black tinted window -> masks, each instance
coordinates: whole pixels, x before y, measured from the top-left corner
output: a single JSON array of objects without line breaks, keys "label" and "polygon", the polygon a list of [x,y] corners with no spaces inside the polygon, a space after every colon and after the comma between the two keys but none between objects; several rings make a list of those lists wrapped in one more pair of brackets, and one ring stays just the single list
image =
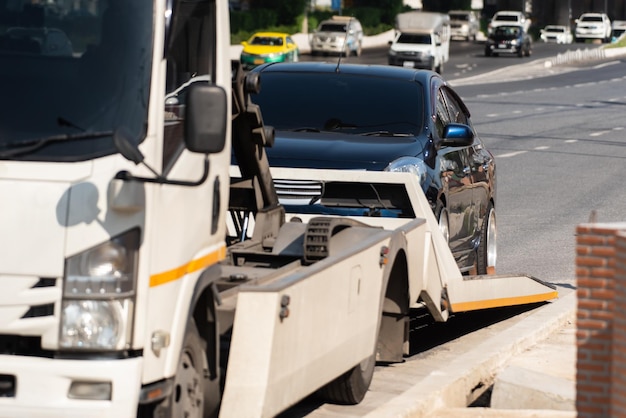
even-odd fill
[{"label": "black tinted window", "polygon": [[261,77],[261,93],[252,96],[252,101],[260,105],[265,123],[279,130],[313,129],[326,130],[340,130],[345,133],[365,133],[377,130],[384,130],[396,133],[419,134],[423,124],[423,89],[418,83],[405,80],[395,80],[338,73],[263,73]]}]

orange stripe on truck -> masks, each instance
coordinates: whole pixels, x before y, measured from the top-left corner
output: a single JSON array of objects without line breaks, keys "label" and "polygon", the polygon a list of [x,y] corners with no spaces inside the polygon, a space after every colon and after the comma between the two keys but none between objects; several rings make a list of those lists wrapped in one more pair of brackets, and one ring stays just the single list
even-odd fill
[{"label": "orange stripe on truck", "polygon": [[499,307],[511,306],[518,305],[535,303],[547,301],[553,299],[558,298],[558,292],[555,291],[545,293],[532,295],[494,299],[455,303],[457,304],[452,304],[451,308],[453,312],[462,312]]},{"label": "orange stripe on truck", "polygon": [[187,263],[171,270],[153,275],[150,278],[150,287],[154,287],[168,283],[179,279],[188,274],[204,268],[216,263],[224,259],[226,254],[226,248],[223,246],[216,250],[198,259],[194,259]]}]

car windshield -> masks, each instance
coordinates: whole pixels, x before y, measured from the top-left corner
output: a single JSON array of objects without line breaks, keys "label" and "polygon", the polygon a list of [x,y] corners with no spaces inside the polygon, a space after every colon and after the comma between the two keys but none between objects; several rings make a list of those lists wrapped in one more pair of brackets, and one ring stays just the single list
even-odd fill
[{"label": "car windshield", "polygon": [[[110,133],[123,127],[136,138],[140,137],[146,123],[151,63],[153,0],[91,0],[87,2],[11,0],[0,4],[0,87],[3,92],[3,99],[0,105],[0,155],[4,158],[14,157],[24,159],[78,161],[115,152]],[[32,148],[33,142],[41,145]]]},{"label": "car windshield", "polygon": [[283,39],[280,37],[258,36],[256,36],[251,40],[250,44],[252,45],[275,46],[282,46],[283,44]]},{"label": "car windshield", "polygon": [[463,14],[451,14],[449,15],[451,20],[464,21],[468,21],[469,19],[469,15]]},{"label": "car windshield", "polygon": [[326,23],[321,25],[319,30],[323,32],[346,32],[347,30],[347,25],[345,24]]},{"label": "car windshield", "polygon": [[414,34],[402,33],[398,38],[397,43],[412,44],[431,44],[431,36],[428,34]]},{"label": "car windshield", "polygon": [[602,22],[602,17],[600,16],[583,16],[581,20],[581,21],[586,22]]},{"label": "car windshield", "polygon": [[561,33],[565,32],[565,28],[553,27],[548,27],[544,30],[547,32],[550,32]]},{"label": "car windshield", "polygon": [[494,20],[501,21],[516,22],[519,20],[517,16],[513,15],[497,15]]},{"label": "car windshield", "polygon": [[419,135],[423,125],[424,103],[423,87],[416,82],[342,73],[304,73],[266,72],[261,75],[262,82],[260,93],[251,95],[252,101],[260,105],[265,123],[279,130],[331,131],[352,134],[364,134],[381,136],[406,135]]},{"label": "car windshield", "polygon": [[495,29],[494,34],[497,36],[518,36],[520,32],[520,28],[516,26],[500,26]]}]

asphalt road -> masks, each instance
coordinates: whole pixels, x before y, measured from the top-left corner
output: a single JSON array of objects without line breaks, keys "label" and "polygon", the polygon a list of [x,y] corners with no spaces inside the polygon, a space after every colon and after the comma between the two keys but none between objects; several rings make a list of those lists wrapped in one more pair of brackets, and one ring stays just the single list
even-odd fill
[{"label": "asphalt road", "polygon": [[[625,220],[626,196],[622,183],[626,175],[626,121],[623,116],[626,103],[626,92],[623,88],[626,77],[626,62],[621,60],[582,66],[575,71],[559,75],[516,82],[461,86],[456,89],[469,106],[476,130],[496,157],[498,180],[497,201],[498,227],[498,273],[525,272],[550,282],[575,284],[575,230],[577,225],[594,218],[599,222],[617,222]],[[510,71],[524,71],[523,66]]]}]

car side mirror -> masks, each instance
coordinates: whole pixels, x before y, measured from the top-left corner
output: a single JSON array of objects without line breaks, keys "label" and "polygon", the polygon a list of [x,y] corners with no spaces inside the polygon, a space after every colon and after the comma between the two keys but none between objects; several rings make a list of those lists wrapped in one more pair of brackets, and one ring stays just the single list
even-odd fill
[{"label": "car side mirror", "polygon": [[473,143],[474,139],[474,133],[470,126],[464,124],[454,123],[449,123],[444,129],[440,146],[462,147],[469,146]]}]

